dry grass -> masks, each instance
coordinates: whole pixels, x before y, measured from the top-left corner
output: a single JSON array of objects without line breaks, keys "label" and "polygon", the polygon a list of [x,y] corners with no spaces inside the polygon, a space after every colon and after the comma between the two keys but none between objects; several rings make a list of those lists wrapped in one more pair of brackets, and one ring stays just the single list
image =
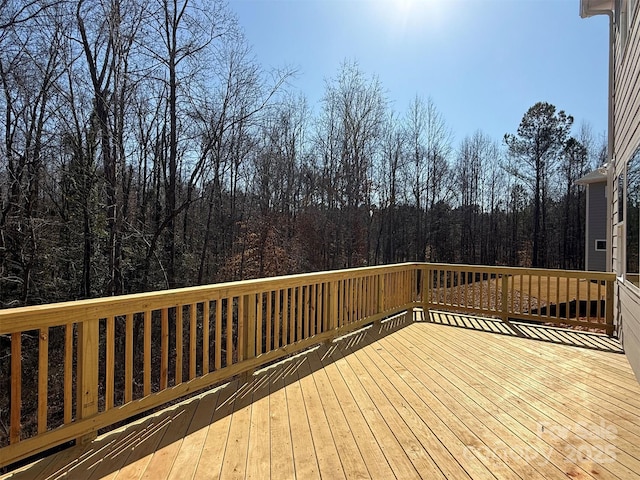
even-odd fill
[{"label": "dry grass", "polygon": [[[549,305],[569,305],[581,301],[594,301],[598,299],[602,300],[606,298],[606,286],[583,279],[561,279],[523,275],[516,275],[509,278],[509,290],[507,296],[507,302],[512,312],[534,313]],[[467,309],[479,309],[491,315],[490,311],[499,311],[502,294],[502,282],[499,277],[453,286],[432,289],[432,301],[455,311]],[[584,326],[563,324],[557,321],[548,324],[583,331],[600,331],[604,329],[604,317],[584,316],[572,313],[573,320],[595,323],[603,322],[603,329],[595,329]]]},{"label": "dry grass", "polygon": [[576,299],[586,300],[588,298],[591,300],[604,299],[606,294],[605,286],[582,279],[569,279],[569,283],[567,286],[567,279],[558,279],[540,276],[533,277],[527,276],[515,275],[510,278],[510,285],[513,281],[514,290],[518,291],[529,296],[536,298],[541,304],[554,303],[561,303]]}]

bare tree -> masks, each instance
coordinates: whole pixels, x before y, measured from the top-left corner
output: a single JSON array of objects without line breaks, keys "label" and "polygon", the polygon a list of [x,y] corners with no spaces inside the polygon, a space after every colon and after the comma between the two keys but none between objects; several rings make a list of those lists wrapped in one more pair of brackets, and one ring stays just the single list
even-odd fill
[{"label": "bare tree", "polygon": [[0,211],[0,251],[5,252],[0,261],[0,283],[20,286],[20,301],[27,304],[34,289],[32,273],[38,264],[40,235],[47,222],[41,217],[40,204],[43,194],[42,190],[50,113],[49,107],[56,99],[55,85],[62,72],[60,51],[64,35],[60,23],[50,20],[43,9],[33,12],[28,9],[15,12],[15,18],[22,19],[12,23],[3,30],[5,45],[0,51],[0,87],[2,91],[2,114],[3,143],[0,153],[3,158],[3,185],[0,189],[2,204]]},{"label": "bare tree", "polygon": [[443,225],[437,214],[432,214],[434,207],[440,202],[444,202],[452,193],[449,182],[449,157],[451,153],[452,135],[443,116],[437,109],[433,100],[429,98],[426,102],[419,97],[415,97],[410,106],[405,120],[409,160],[407,164],[410,169],[412,181],[411,188],[418,217],[417,221],[415,244],[415,260],[423,261],[434,259],[434,253],[435,243],[432,238],[436,230]]},{"label": "bare tree", "polygon": [[8,30],[21,25],[26,24],[39,17],[49,9],[63,3],[62,0],[30,0],[26,1],[14,0],[0,0],[0,40],[4,37],[4,33]]},{"label": "bare tree", "polygon": [[126,108],[129,103],[133,81],[130,69],[130,60],[145,11],[135,0],[110,0],[106,2],[96,2],[78,0],[75,12],[81,47],[84,55],[84,65],[88,72],[95,110],[95,117],[100,133],[100,153],[105,184],[105,202],[108,237],[107,247],[108,275],[104,291],[108,294],[118,294],[124,291],[122,267],[122,225],[128,195],[125,162],[125,122]]},{"label": "bare tree", "polygon": [[333,242],[336,247],[331,254],[334,259],[331,266],[349,266],[366,261],[368,255],[372,185],[372,169],[386,109],[386,101],[379,80],[374,77],[368,78],[355,62],[344,62],[341,67],[336,78],[327,83],[316,141],[322,171],[324,195],[330,210],[339,207],[344,218],[333,224],[341,226],[335,230],[336,237]]},{"label": "bare tree", "polygon": [[[402,124],[393,112],[386,116],[380,141],[381,147],[380,157],[377,170],[377,180],[376,185],[378,213],[378,234],[375,244],[374,263],[391,263],[399,257],[407,260],[409,239],[400,234],[399,204],[406,203],[406,193],[404,188],[406,181],[406,137]],[[401,254],[398,250],[405,251]]]}]

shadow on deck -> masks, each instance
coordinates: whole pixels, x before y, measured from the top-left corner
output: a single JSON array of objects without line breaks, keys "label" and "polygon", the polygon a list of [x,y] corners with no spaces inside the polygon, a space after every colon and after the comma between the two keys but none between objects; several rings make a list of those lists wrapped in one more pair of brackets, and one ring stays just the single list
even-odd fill
[{"label": "shadow on deck", "polygon": [[[328,343],[321,344],[256,371],[246,383],[240,376],[225,384],[154,414],[102,435],[86,446],[73,446],[61,452],[48,456],[0,477],[0,479],[29,480],[36,478],[52,479],[65,477],[87,479],[101,478],[120,472],[149,455],[166,449],[183,438],[193,434],[272,394],[277,390],[283,389],[342,357],[342,349],[356,350],[371,344],[411,323],[403,314],[374,325],[369,326]],[[144,476],[148,478],[160,478],[164,474],[158,470],[156,477],[147,470]],[[321,362],[308,360],[310,355],[319,355]],[[168,433],[168,425],[173,426]]]},{"label": "shadow on deck", "polygon": [[[390,338],[413,323],[402,315],[316,347],[255,372],[246,382],[240,378],[131,424],[103,435],[86,446],[75,446],[0,477],[4,479],[64,478],[209,478],[213,477],[278,478],[348,477],[362,469],[365,477],[434,478],[452,475],[456,478],[480,478],[495,468],[507,468],[508,462],[494,458],[484,459],[466,442],[456,443],[448,437],[437,436],[443,447],[443,453],[438,453],[440,444],[427,446],[425,432],[438,431],[425,406],[398,405],[393,396],[406,398],[403,382],[408,371],[393,361],[403,343],[417,334],[417,346],[406,345],[412,364],[428,370],[417,355],[426,349],[430,331],[415,330]],[[519,323],[506,324],[502,321],[431,311],[428,323],[517,337],[608,352],[623,353],[619,342],[604,335]],[[503,421],[499,415],[482,426],[478,420],[485,421],[476,404],[461,405],[462,410],[472,412],[467,421],[469,431],[457,435],[461,438],[489,438],[492,423]],[[390,407],[384,407],[402,417],[400,425],[416,440],[405,440],[383,413],[383,407],[374,398],[378,388],[387,396]],[[577,457],[578,467],[563,465],[560,459],[538,468],[541,475],[590,471]],[[336,397],[338,409],[344,411],[344,423],[351,436],[340,445],[340,422],[333,422],[327,395]],[[358,407],[373,448],[367,449],[363,434],[355,431],[345,400]],[[525,444],[541,434],[523,425],[518,442]],[[464,380],[464,372],[453,369],[462,389],[474,388],[474,380]],[[363,364],[337,368],[335,364],[352,354]],[[363,406],[357,394],[345,398],[351,390],[351,382],[357,383],[354,392],[361,391],[372,404]],[[452,424],[442,424],[455,431],[463,415],[451,407]],[[437,333],[442,350],[442,366],[452,354],[442,342],[448,335]],[[311,417],[311,413],[320,415],[330,428],[329,434]],[[427,407],[429,394],[447,398],[446,390],[435,389],[424,396]],[[380,354],[388,366],[370,373]],[[398,393],[387,394],[386,387],[376,386],[380,374],[380,385],[393,384]],[[312,395],[307,389],[310,375],[314,378],[316,393]],[[425,385],[429,384],[420,371],[407,367]],[[518,465],[516,475],[526,478],[527,469]],[[314,453],[313,460],[301,458],[310,448]],[[356,379],[348,378],[342,368],[352,369]],[[524,466],[537,466],[522,453]],[[464,338],[460,344],[476,345],[476,340]],[[559,441],[541,438],[557,449]],[[325,375],[318,377],[317,373],[328,368],[335,369]],[[488,383],[495,381],[494,373],[487,372]],[[367,385],[361,377],[366,373],[372,376]],[[375,421],[387,422],[389,428],[377,426]],[[422,311],[416,311],[417,320],[423,320]],[[544,457],[544,447],[540,447],[537,456]],[[378,341],[383,346],[366,349]],[[265,413],[260,406],[265,403],[270,406]],[[504,449],[513,443],[506,437]],[[266,422],[263,428],[253,428],[261,422]],[[514,380],[514,391],[522,387]],[[640,438],[634,428],[631,437]],[[450,374],[442,369],[443,380]]]},{"label": "shadow on deck", "polygon": [[[513,321],[506,323],[498,319],[480,317],[437,311],[431,311],[428,321],[432,323],[513,336],[558,344],[591,349],[605,352],[624,353],[623,347],[618,339],[604,334],[548,326],[541,324]],[[424,320],[423,311],[416,312],[418,320]]]}]

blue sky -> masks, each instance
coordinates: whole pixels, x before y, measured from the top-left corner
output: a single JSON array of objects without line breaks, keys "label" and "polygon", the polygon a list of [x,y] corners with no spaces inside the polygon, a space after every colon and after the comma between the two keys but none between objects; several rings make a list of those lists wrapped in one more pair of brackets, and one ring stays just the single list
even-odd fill
[{"label": "blue sky", "polygon": [[608,44],[608,18],[603,16],[586,19],[579,18],[579,0],[235,0],[230,3],[259,62],[266,67],[291,66],[299,71],[292,85],[306,96],[312,108],[318,112],[326,81],[337,74],[340,64],[345,60],[356,60],[365,73],[378,76],[394,109],[404,114],[413,96],[431,97],[451,128],[456,143],[479,128],[500,143],[505,133],[515,133],[523,114],[537,101],[548,101],[575,117],[575,125],[588,121],[597,136],[605,135],[607,122]]}]

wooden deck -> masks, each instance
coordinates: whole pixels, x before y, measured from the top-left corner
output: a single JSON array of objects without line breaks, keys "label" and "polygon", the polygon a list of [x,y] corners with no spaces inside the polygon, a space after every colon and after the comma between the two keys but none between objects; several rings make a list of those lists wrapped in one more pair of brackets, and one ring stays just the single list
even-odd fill
[{"label": "wooden deck", "polygon": [[47,478],[187,479],[194,478],[315,479],[363,478],[400,479],[425,478],[511,478],[589,478],[632,479],[640,476],[640,387],[616,341],[600,335],[520,324],[511,327],[496,321],[432,312],[430,322],[408,322],[402,317],[334,341],[255,373],[247,384],[237,380],[100,437],[84,447],[77,446],[45,458],[0,478],[24,479]]}]

